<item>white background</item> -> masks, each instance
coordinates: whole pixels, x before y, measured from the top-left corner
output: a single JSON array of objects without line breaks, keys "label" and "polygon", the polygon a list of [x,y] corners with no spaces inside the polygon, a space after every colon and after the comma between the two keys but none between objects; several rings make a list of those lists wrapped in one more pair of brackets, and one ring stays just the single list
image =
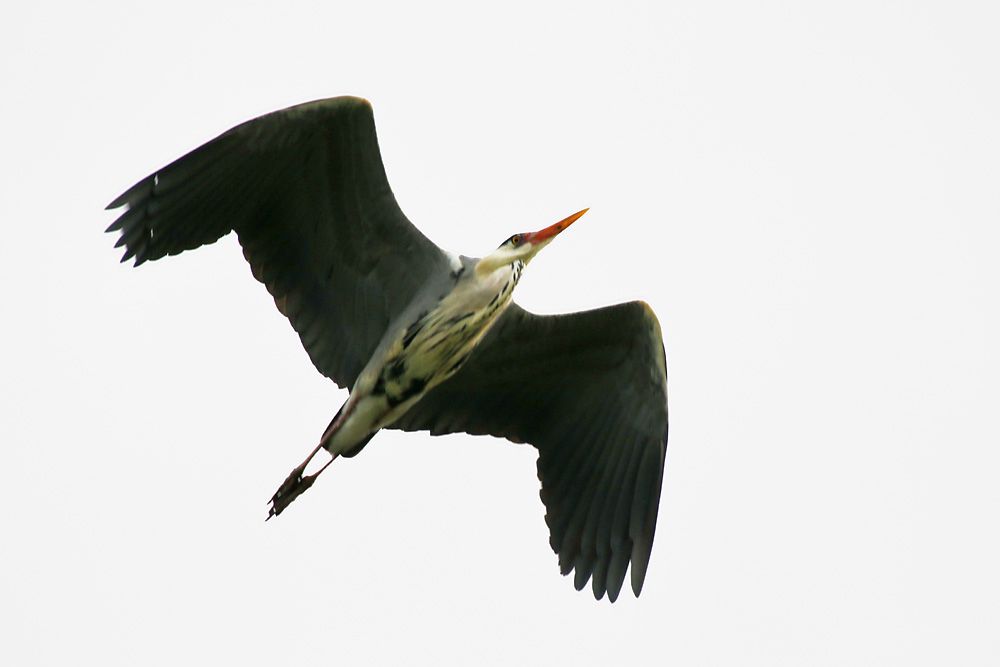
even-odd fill
[{"label": "white background", "polygon": [[[349,664],[996,665],[1000,632],[997,300],[1000,205],[1000,23],[995,2],[816,2],[563,3],[339,3],[264,2],[24,3],[6,11],[0,30],[2,356],[0,662],[8,665]],[[431,239],[451,250],[482,256],[513,232],[538,229],[588,205],[592,211],[533,262],[515,296],[528,309],[556,313],[641,297],[659,313],[668,355],[672,421],[657,536],[642,598],[597,602],[560,577],[547,540],[532,448],[484,438],[384,432],[356,460],[340,461],[279,520],[263,523],[267,498],[313,445],[346,394],[316,374],[291,329],[246,267],[234,239],[137,269],[119,264],[104,205],[137,180],[238,122],[287,105],[341,93],[372,100],[387,172],[402,209]]]}]

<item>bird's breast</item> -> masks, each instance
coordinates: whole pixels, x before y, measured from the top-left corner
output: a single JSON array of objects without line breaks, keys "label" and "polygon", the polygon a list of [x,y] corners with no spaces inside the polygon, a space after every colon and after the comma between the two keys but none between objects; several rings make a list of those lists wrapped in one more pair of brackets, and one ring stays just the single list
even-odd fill
[{"label": "bird's breast", "polygon": [[525,265],[519,261],[481,280],[460,281],[454,290],[440,299],[433,308],[420,314],[402,333],[386,358],[377,376],[372,391],[376,395],[384,394],[390,406],[395,407],[415,400],[429,389],[457,372],[495,321],[511,301],[511,295]]}]

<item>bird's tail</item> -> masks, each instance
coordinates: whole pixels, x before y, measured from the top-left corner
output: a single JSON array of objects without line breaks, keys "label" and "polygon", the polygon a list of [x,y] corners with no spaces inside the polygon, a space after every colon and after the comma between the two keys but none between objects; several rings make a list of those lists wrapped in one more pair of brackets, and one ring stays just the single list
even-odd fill
[{"label": "bird's tail", "polygon": [[[338,411],[331,421],[320,440],[321,446],[326,447],[330,442],[334,435],[340,427],[340,423],[341,417],[348,403],[346,401]],[[368,443],[374,436],[377,431],[375,431],[356,444],[338,454],[346,458],[351,458],[357,455]]]}]

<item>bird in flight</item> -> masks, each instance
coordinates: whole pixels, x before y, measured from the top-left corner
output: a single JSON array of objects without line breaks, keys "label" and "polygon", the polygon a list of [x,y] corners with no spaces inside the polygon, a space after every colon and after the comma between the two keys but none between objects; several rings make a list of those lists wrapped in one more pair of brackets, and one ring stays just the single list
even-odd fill
[{"label": "bird in flight", "polygon": [[[351,392],[309,456],[288,477],[271,499],[268,519],[284,511],[336,457],[357,455],[380,429],[492,435],[538,448],[537,468],[552,546],[564,576],[573,570],[578,591],[591,581],[595,597],[616,601],[630,565],[632,591],[638,597],[646,574],[655,530],[668,432],[666,363],[659,322],[645,302],[631,302],[583,312],[542,316],[525,311],[510,299],[523,271],[536,254],[585,213],[585,209],[539,231],[515,234],[483,258],[456,255],[439,248],[406,219],[390,190],[381,159],[371,105],[361,98],[337,97],[298,105],[240,124],[135,184],[106,208],[128,207],[109,227],[136,265],[211,243],[235,230],[254,277],[263,283],[296,332],[317,370]],[[324,449],[331,457],[308,476],[305,468]]]}]

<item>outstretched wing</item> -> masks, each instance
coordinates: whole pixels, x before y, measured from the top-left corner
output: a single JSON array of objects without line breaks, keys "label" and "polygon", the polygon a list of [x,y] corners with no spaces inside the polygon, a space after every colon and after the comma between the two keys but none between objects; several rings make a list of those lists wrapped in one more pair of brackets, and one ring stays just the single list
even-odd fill
[{"label": "outstretched wing", "polygon": [[563,575],[575,569],[575,586],[580,590],[592,578],[595,597],[616,600],[631,561],[631,588],[639,596],[651,551],[657,515],[668,432],[667,385],[665,357],[659,325],[648,304],[631,302],[596,310],[563,315],[537,316],[512,304],[455,376],[435,387],[390,428],[431,431],[432,435],[459,432],[486,434],[532,444],[540,450],[537,464],[552,549],[558,554]]},{"label": "outstretched wing", "polygon": [[413,299],[419,287],[449,271],[448,257],[404,217],[388,185],[378,146],[372,109],[366,100],[342,96],[295,106],[241,124],[137,183],[107,207],[129,207],[106,231],[122,231],[117,246],[127,246],[122,261],[135,257],[135,265],[208,244],[235,229],[254,276],[267,286],[281,312],[288,317],[317,369],[343,387],[351,387],[389,325]]}]

